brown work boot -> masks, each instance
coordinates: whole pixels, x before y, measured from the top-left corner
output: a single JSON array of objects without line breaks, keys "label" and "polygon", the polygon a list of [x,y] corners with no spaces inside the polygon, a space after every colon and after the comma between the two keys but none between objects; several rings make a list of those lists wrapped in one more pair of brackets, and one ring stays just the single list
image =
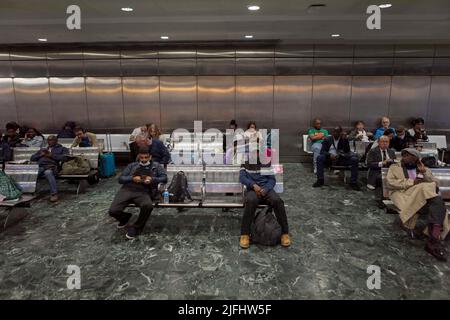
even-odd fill
[{"label": "brown work boot", "polygon": [[250,244],[250,240],[249,235],[241,235],[240,238],[240,247],[244,249],[245,249],[249,248]]},{"label": "brown work boot", "polygon": [[438,224],[429,224],[428,228],[429,234],[429,239],[426,244],[425,249],[428,253],[432,255],[437,259],[441,261],[447,261],[447,253],[444,245],[442,244],[440,234],[441,236],[442,226]]},{"label": "brown work boot", "polygon": [[281,239],[281,245],[284,247],[289,247],[291,244],[291,242],[289,234],[282,234]]},{"label": "brown work boot", "polygon": [[56,194],[54,194],[50,196],[50,202],[57,202],[58,200],[58,195]]}]

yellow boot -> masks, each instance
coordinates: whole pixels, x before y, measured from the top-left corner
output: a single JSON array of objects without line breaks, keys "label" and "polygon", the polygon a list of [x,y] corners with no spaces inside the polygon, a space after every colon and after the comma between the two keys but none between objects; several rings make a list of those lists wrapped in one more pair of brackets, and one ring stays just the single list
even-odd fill
[{"label": "yellow boot", "polygon": [[249,248],[250,244],[250,240],[249,235],[241,235],[240,238],[240,247],[244,249],[245,249]]},{"label": "yellow boot", "polygon": [[281,245],[284,247],[289,247],[291,244],[290,236],[287,234],[282,234],[281,239]]}]

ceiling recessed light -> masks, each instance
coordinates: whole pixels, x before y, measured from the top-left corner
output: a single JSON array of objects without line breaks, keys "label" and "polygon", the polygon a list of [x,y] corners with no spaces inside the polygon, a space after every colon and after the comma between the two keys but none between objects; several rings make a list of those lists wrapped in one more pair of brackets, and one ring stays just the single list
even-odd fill
[{"label": "ceiling recessed light", "polygon": [[331,34],[331,37],[339,37],[342,35],[338,34]]},{"label": "ceiling recessed light", "polygon": [[381,4],[380,3],[379,8],[385,9],[383,8],[388,8],[392,7],[392,4]]},{"label": "ceiling recessed light", "polygon": [[134,10],[134,9],[130,7],[124,7],[120,9],[123,11],[128,12],[130,12]]},{"label": "ceiling recessed light", "polygon": [[168,40],[169,38],[169,36],[161,36],[160,38],[163,40]]},{"label": "ceiling recessed light", "polygon": [[245,35],[245,38],[250,39],[254,38],[253,37],[253,35]]},{"label": "ceiling recessed light", "polygon": [[47,42],[47,39],[45,38],[38,38],[38,41],[43,42]]},{"label": "ceiling recessed light", "polygon": [[255,5],[250,5],[246,8],[248,8],[248,10],[253,11],[257,11],[261,8],[259,6]]}]

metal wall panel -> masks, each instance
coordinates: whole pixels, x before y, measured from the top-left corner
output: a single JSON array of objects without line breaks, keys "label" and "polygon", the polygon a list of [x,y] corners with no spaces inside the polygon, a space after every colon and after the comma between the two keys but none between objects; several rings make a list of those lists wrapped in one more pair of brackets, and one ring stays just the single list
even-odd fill
[{"label": "metal wall panel", "polygon": [[193,121],[197,119],[197,84],[196,77],[190,76],[179,76],[175,77],[160,77],[160,97],[161,119],[161,128],[166,132],[167,132],[173,129],[184,128],[192,130],[194,125]]},{"label": "metal wall panel", "polygon": [[158,59],[121,59],[121,68],[123,77],[130,76],[139,76],[158,75]]},{"label": "metal wall panel", "polygon": [[338,58],[326,57],[328,58],[322,57],[314,57],[314,74],[319,75],[352,75],[352,70],[353,58]]},{"label": "metal wall panel", "polygon": [[197,58],[235,58],[236,54],[235,50],[225,49],[211,49],[203,48],[197,50]]},{"label": "metal wall panel", "polygon": [[337,125],[340,125],[344,127],[350,125],[349,120],[351,86],[352,78],[345,76],[313,76],[313,87],[312,110],[311,118],[318,117],[322,119],[324,128],[331,128]]},{"label": "metal wall panel", "polygon": [[197,75],[235,75],[235,58],[197,58]]},{"label": "metal wall panel", "polygon": [[52,77],[49,79],[50,83],[50,92],[53,114],[55,125],[57,129],[61,128],[66,121],[74,121],[80,124],[84,127],[87,127],[89,123],[86,100],[85,79],[83,77],[63,78]]},{"label": "metal wall panel", "polygon": [[66,77],[83,76],[84,74],[83,60],[48,60],[48,73],[50,77],[54,76],[61,77]]},{"label": "metal wall panel", "polygon": [[124,125],[124,114],[122,96],[122,84],[120,78],[105,78],[87,77],[86,82],[87,104],[88,108],[89,126],[91,128],[105,129],[118,128],[122,128]]},{"label": "metal wall panel", "polygon": [[433,63],[433,57],[426,57],[422,58],[418,57],[394,57],[393,74],[396,75],[427,75],[431,74]]},{"label": "metal wall panel", "polygon": [[275,57],[278,58],[289,58],[298,57],[309,58],[314,56],[314,46],[312,45],[280,45],[282,46],[277,46],[275,49]]},{"label": "metal wall panel", "polygon": [[433,75],[450,75],[450,57],[436,57],[434,58],[433,69]]},{"label": "metal wall panel", "polygon": [[389,111],[389,115],[391,119],[391,123],[394,125],[402,124],[410,126],[409,119],[416,117],[421,117],[426,118],[430,88],[431,77],[425,76],[422,77],[418,76],[397,76],[392,78],[392,85]]},{"label": "metal wall panel", "polygon": [[10,62],[12,65],[12,70],[14,77],[31,77],[29,78],[48,77],[47,61],[45,60],[14,60]]},{"label": "metal wall panel", "polygon": [[354,56],[354,46],[352,45],[316,45],[314,48],[314,57],[352,57]]},{"label": "metal wall panel", "polygon": [[450,97],[449,93],[450,87],[450,76],[436,76],[432,78],[428,116],[426,120],[426,128],[432,128],[436,130],[443,130],[450,131]]},{"label": "metal wall panel", "polygon": [[159,88],[159,77],[125,77],[123,80],[123,98],[125,118],[125,127],[134,128],[149,123],[155,123],[160,126]]},{"label": "metal wall panel", "polygon": [[53,114],[51,104],[49,92],[49,82],[48,78],[15,78],[14,83],[18,120],[20,124],[36,127],[39,130],[45,131],[46,130],[50,130],[54,128]]},{"label": "metal wall panel", "polygon": [[10,60],[10,56],[9,49],[3,48],[1,48],[0,51],[0,60]]},{"label": "metal wall panel", "polygon": [[298,58],[275,58],[275,73],[278,75],[290,75],[313,74],[313,57],[300,57]]},{"label": "metal wall panel", "polygon": [[260,48],[262,49],[240,49],[236,50],[236,57],[239,58],[274,58],[274,49],[269,48],[265,49]]},{"label": "metal wall panel", "polygon": [[11,65],[10,61],[6,60],[0,60],[0,77],[5,77],[9,78],[13,76],[12,71]]},{"label": "metal wall panel", "polygon": [[90,60],[84,60],[84,64],[85,74],[87,76],[121,76],[120,59],[108,60],[102,60],[92,59]]},{"label": "metal wall panel", "polygon": [[158,71],[160,75],[196,75],[196,59],[179,59],[159,59]]},{"label": "metal wall panel", "polygon": [[353,61],[352,72],[353,75],[391,75],[393,71],[393,57],[376,57],[368,58],[364,57],[360,58],[356,56]]},{"label": "metal wall panel", "polygon": [[13,83],[13,79],[9,78],[0,78],[0,127],[3,134],[4,132],[5,124],[11,121],[18,121],[17,116],[16,104],[15,100]]},{"label": "metal wall panel", "polygon": [[395,57],[433,57],[435,52],[435,46],[431,45],[396,45],[395,48]]},{"label": "metal wall panel", "polygon": [[198,119],[203,121],[203,126],[205,129],[210,128],[216,128],[220,129],[227,128],[230,120],[235,118],[235,78],[232,76],[224,76],[220,77],[214,76],[205,76],[203,77],[198,77]]},{"label": "metal wall panel", "polygon": [[389,106],[389,101],[391,85],[391,77],[387,76],[354,76],[352,83],[352,91],[351,102],[350,119],[351,125],[356,121],[361,120],[366,123],[366,127],[370,130],[378,126],[378,123],[381,116],[388,114]]},{"label": "metal wall panel", "polygon": [[311,104],[312,90],[312,76],[275,76],[274,93],[274,105],[273,128],[280,130],[279,143],[281,154],[291,156],[296,155],[300,155],[300,150],[301,134],[305,132],[310,125]]},{"label": "metal wall panel", "polygon": [[121,50],[120,55],[121,55],[121,59],[157,59],[159,53],[155,50]]},{"label": "metal wall panel", "polygon": [[236,75],[274,75],[274,58],[236,58]]},{"label": "metal wall panel", "polygon": [[450,45],[437,45],[435,48],[435,57],[450,57]]},{"label": "metal wall panel", "polygon": [[364,57],[368,58],[375,57],[381,57],[392,58],[394,55],[394,46],[392,45],[355,45],[354,52],[354,56],[357,57]]},{"label": "metal wall panel", "polygon": [[256,121],[258,128],[268,128],[272,127],[273,117],[273,92],[274,78],[271,76],[236,76],[236,119],[241,127],[245,127],[249,121]]}]

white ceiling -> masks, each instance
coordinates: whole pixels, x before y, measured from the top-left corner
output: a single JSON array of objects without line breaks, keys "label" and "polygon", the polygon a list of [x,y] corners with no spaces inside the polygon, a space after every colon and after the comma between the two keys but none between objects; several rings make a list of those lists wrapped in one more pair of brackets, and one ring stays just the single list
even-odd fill
[{"label": "white ceiling", "polygon": [[[0,44],[27,43],[38,43],[37,38],[47,38],[49,43],[136,42],[160,42],[160,35],[168,35],[171,42],[231,41],[244,40],[244,34],[254,34],[254,40],[279,40],[283,42],[358,43],[450,43],[450,0],[444,0],[257,0],[84,0],[0,0]],[[366,30],[366,9],[370,4],[392,3],[392,8],[382,9],[382,30]],[[81,7],[82,30],[69,31],[66,27],[66,7],[74,3]],[[307,10],[310,4],[326,3],[326,7],[313,11]],[[258,4],[262,9],[254,12],[247,11],[248,4]],[[121,11],[120,7],[131,7],[135,10],[129,13]],[[330,38],[333,33],[341,33],[341,38]]]}]

